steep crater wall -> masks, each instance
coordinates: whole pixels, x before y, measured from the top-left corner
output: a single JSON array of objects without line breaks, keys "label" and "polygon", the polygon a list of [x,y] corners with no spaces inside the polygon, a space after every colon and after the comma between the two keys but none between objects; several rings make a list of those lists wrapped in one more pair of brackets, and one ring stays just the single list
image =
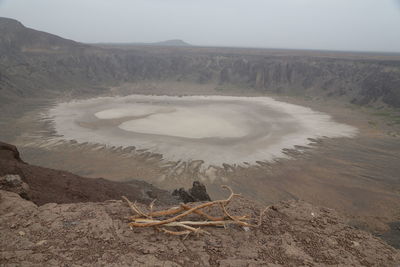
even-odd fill
[{"label": "steep crater wall", "polygon": [[[400,57],[358,55],[357,57],[346,54],[337,54],[333,56],[318,52],[278,52],[271,50],[232,49],[226,48],[195,48],[134,47],[125,50],[109,49],[81,44],[52,35],[26,28],[16,21],[1,18],[0,23],[0,84],[1,103],[17,97],[42,96],[43,92],[58,93],[82,92],[84,88],[93,88],[97,92],[108,85],[143,80],[164,80],[187,81],[198,83],[216,83],[220,85],[232,84],[255,88],[260,91],[296,95],[335,97],[358,104],[384,103],[394,107],[400,107]],[[22,36],[31,36],[23,39]]]}]

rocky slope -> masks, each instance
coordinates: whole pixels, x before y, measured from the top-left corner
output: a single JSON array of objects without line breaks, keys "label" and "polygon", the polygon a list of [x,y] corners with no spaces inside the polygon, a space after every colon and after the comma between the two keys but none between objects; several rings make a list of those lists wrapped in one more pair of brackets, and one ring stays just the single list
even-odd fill
[{"label": "rocky slope", "polygon": [[132,47],[132,49],[106,49],[84,45],[52,35],[26,28],[16,21],[1,17],[0,22],[0,105],[22,97],[45,96],[90,92],[95,94],[103,92],[107,86],[124,82],[134,82],[140,80],[164,80],[187,81],[198,83],[213,83],[221,85],[235,84],[265,92],[311,96],[334,97],[360,104],[382,103],[395,107],[400,107],[400,56],[392,55],[379,55],[297,51],[262,50],[252,49],[204,48]]},{"label": "rocky slope", "polygon": [[[17,175],[21,178],[23,182],[29,185],[27,192],[23,192],[22,196],[32,201],[39,206],[48,203],[58,203],[95,202],[103,201],[113,199],[118,199],[123,195],[125,195],[134,201],[145,203],[149,203],[156,197],[162,204],[178,204],[178,198],[172,196],[170,192],[159,189],[145,182],[134,180],[125,183],[119,182],[114,182],[100,178],[96,179],[81,177],[68,172],[56,170],[30,165],[24,162],[20,159],[18,151],[14,146],[0,142],[0,177],[8,175]],[[2,185],[0,178],[0,189],[6,189],[7,185]]]}]

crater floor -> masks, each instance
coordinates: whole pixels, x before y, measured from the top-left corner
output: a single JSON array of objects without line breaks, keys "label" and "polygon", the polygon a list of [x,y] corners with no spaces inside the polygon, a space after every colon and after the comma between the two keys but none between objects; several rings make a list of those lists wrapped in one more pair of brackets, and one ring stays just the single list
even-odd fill
[{"label": "crater floor", "polygon": [[310,143],[309,138],[330,137],[353,137],[358,132],[355,127],[334,122],[329,115],[314,111],[310,108],[278,101],[268,97],[197,96],[180,97],[174,96],[153,96],[133,95],[122,97],[106,97],[61,103],[50,110],[48,115],[52,120],[59,139],[76,141],[82,143],[86,142],[119,147],[133,147],[162,155],[165,160],[172,161],[185,160],[183,161],[201,160],[210,165],[253,163],[257,161],[268,161],[278,157],[285,157],[281,150],[293,148],[297,145],[305,146]]}]

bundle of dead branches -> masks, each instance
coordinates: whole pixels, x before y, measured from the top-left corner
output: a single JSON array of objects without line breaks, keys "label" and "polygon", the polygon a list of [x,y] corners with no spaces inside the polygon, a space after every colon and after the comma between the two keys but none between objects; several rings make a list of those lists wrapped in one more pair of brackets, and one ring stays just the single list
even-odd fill
[{"label": "bundle of dead branches", "polygon": [[[226,208],[233,198],[241,196],[239,194],[235,194],[229,186],[221,186],[230,191],[230,196],[225,200],[219,200],[207,202],[194,206],[190,206],[186,204],[182,204],[178,207],[174,207],[166,210],[157,211],[153,211],[154,205],[154,200],[149,207],[150,212],[143,212],[136,204],[130,201],[125,197],[121,197],[127,202],[134,214],[131,218],[132,222],[128,224],[133,230],[133,227],[153,227],[162,232],[173,235],[203,234],[210,234],[200,227],[208,226],[221,227],[226,227],[229,225],[238,225],[247,229],[250,227],[256,227],[260,225],[263,214],[267,209],[261,212],[259,224],[253,224],[249,223],[249,216],[233,216],[229,214]],[[223,215],[219,217],[210,216],[202,209],[210,207],[220,207]],[[182,220],[189,215],[196,215],[197,219],[195,220]]]}]

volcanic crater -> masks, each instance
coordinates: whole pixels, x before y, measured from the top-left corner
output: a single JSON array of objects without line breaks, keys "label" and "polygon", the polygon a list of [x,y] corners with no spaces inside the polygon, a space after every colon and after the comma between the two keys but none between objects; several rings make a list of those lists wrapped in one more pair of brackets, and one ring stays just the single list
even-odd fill
[{"label": "volcanic crater", "polygon": [[185,96],[187,97],[130,95],[122,97],[105,97],[61,103],[50,109],[47,115],[53,123],[59,139],[64,140],[75,140],[80,143],[91,143],[124,148],[134,146],[140,150],[160,154],[168,161],[184,161],[201,160],[207,165],[238,164],[245,162],[254,164],[258,161],[269,161],[278,157],[284,157],[282,149],[291,149],[297,146],[307,146],[310,142],[310,138],[333,137],[352,137],[356,135],[357,129],[351,126],[333,121],[329,115],[301,106],[278,101],[268,97],[197,96]]}]

